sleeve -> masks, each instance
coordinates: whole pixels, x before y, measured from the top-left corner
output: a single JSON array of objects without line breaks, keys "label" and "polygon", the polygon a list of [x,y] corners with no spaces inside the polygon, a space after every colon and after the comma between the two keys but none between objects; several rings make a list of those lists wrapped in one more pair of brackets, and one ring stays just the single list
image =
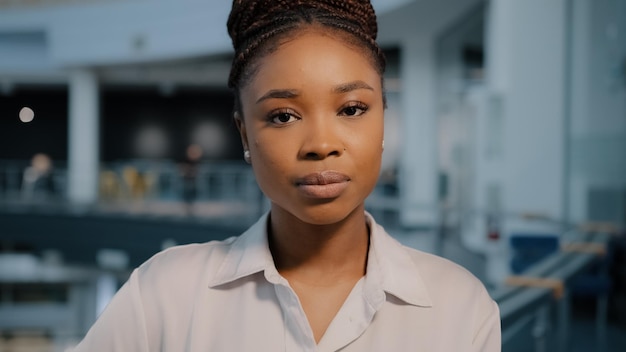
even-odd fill
[{"label": "sleeve", "polygon": [[88,332],[82,341],[75,347],[74,352],[87,352],[100,351],[104,352],[113,351],[119,352],[124,351],[140,352],[149,351],[149,346],[147,336],[146,327],[137,270],[134,270],[129,279],[119,290]]},{"label": "sleeve", "polygon": [[481,352],[497,352],[501,351],[501,322],[499,308],[496,302],[489,298],[489,302],[484,309],[488,312],[485,318],[483,318],[482,323],[478,325],[478,329],[475,333],[472,345],[472,351]]}]

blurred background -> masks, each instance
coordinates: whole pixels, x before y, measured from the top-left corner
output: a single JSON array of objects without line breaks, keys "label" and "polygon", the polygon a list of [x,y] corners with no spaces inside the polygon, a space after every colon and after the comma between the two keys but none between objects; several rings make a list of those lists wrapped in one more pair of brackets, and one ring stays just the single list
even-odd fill
[{"label": "blurred background", "polygon": [[[379,41],[389,59],[385,80],[389,106],[386,112],[383,168],[378,186],[367,201],[368,209],[401,243],[457,261],[483,281],[501,307],[504,351],[626,351],[626,0],[373,0],[379,19]],[[177,244],[222,239],[239,234],[269,207],[243,157],[238,134],[231,117],[233,99],[226,85],[232,53],[225,23],[232,2],[223,0],[0,0],[0,351],[62,351],[76,344],[132,270],[158,251]]]}]

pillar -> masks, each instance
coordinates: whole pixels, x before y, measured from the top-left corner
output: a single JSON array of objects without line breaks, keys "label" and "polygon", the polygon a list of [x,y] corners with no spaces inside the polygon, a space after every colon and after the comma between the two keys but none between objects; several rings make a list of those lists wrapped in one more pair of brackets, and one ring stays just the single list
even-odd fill
[{"label": "pillar", "polygon": [[401,160],[399,173],[401,210],[400,214],[402,225],[406,227],[422,227],[431,228],[435,226],[437,222],[437,152],[437,138],[435,97],[436,91],[436,69],[434,44],[430,36],[406,38],[401,50],[400,69],[402,80],[401,112],[403,117],[403,149],[400,156]]},{"label": "pillar", "polygon": [[69,74],[69,95],[68,148],[69,152],[68,159],[68,198],[72,203],[88,204],[96,202],[98,198],[99,158],[99,90],[97,78],[92,70],[79,68],[71,70]]},{"label": "pillar", "polygon": [[[556,228],[543,226],[520,219],[516,215],[528,212],[539,213],[557,221],[563,220],[564,211],[567,123],[566,37],[567,0],[556,0],[547,2],[540,0],[519,1],[511,0],[493,0],[488,15],[487,58],[487,85],[492,104],[486,124],[486,138],[500,140],[492,154],[499,159],[501,182],[493,185],[483,184],[484,188],[476,190],[479,197],[498,197],[497,202],[509,216],[506,220],[505,231],[509,234],[515,232],[553,232]],[[499,190],[496,194],[485,194],[488,187]]]}]

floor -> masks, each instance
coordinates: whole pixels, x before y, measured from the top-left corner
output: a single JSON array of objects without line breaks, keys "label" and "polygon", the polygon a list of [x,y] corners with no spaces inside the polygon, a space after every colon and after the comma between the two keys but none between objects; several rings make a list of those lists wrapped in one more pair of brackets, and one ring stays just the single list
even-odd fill
[{"label": "floor", "polygon": [[[603,345],[596,336],[595,303],[592,299],[585,298],[573,300],[572,304],[571,341],[568,351],[575,352],[622,352],[626,351],[626,317],[621,317],[614,314],[609,314],[606,336],[606,341]],[[612,309],[610,304],[609,309]]]}]

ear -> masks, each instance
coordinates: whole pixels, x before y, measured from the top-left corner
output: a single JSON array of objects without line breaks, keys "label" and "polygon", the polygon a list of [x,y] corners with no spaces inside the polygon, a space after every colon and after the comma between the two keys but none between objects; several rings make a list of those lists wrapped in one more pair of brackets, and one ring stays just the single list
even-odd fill
[{"label": "ear", "polygon": [[244,150],[249,150],[248,145],[247,133],[245,123],[243,118],[239,112],[235,111],[233,116],[238,130],[239,131],[242,144]]}]

